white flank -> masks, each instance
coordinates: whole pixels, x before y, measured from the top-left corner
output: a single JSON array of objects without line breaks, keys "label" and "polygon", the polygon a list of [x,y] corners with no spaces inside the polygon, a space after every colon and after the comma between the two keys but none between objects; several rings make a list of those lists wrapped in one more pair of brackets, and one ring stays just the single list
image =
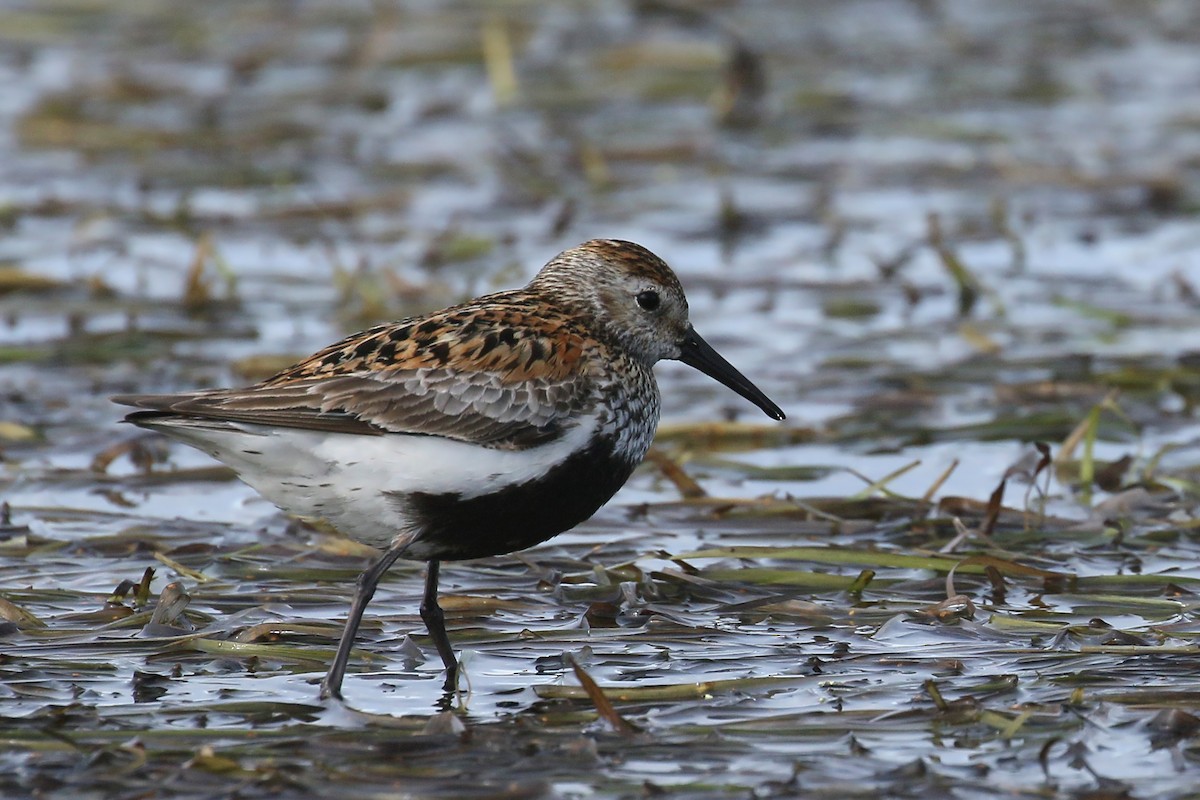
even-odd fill
[{"label": "white flank", "polygon": [[381,548],[411,538],[414,532],[404,515],[400,496],[412,492],[436,494],[457,493],[469,498],[537,479],[577,451],[586,448],[598,424],[595,415],[582,418],[559,439],[520,451],[492,449],[433,436],[391,434],[379,436],[343,434],[200,420],[173,420],[153,426],[164,433],[198,447],[235,470],[245,482],[285,511],[298,516],[325,519],[347,535]]}]

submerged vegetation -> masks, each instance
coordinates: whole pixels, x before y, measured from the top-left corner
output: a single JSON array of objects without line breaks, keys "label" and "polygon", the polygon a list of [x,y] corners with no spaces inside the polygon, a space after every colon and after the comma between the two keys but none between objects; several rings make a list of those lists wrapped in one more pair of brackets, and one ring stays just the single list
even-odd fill
[{"label": "submerged vegetation", "polygon": [[[8,101],[0,109],[0,412],[0,795],[19,797],[632,797],[1194,797],[1200,750],[1200,264],[1197,89],[1200,18],[1189,3],[960,4],[956,2],[793,4],[539,3],[345,7],[153,0],[132,7],[53,2],[0,14]],[[420,564],[397,565],[371,605],[339,709],[316,701],[367,548],[285,518],[209,459],[117,425],[109,394],[238,383],[266,376],[343,332],[523,281],[553,252],[598,234],[639,240],[668,259],[686,284],[698,327],[789,412],[788,426],[761,426],[710,384],[669,366],[661,370],[666,416],[651,456],[616,500],[581,527],[527,553],[443,566],[444,607],[465,671],[457,695],[442,696],[439,665],[417,616]]]}]

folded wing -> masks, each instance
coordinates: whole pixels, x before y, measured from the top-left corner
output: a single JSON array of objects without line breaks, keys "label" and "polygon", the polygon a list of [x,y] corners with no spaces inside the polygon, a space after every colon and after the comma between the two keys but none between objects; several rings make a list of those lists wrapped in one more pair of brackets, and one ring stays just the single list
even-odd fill
[{"label": "folded wing", "polygon": [[[263,383],[243,388],[168,395],[133,395],[113,397],[116,402],[145,409],[127,416],[127,421],[161,426],[172,417],[214,420],[362,435],[410,434],[437,436],[492,447],[522,449],[556,439],[593,401],[589,374],[575,368],[583,352],[582,341],[556,324],[533,327],[519,315],[468,316],[461,313],[421,322],[406,321],[365,331],[328,348]],[[397,339],[397,329],[420,330],[423,323],[429,333]]]}]

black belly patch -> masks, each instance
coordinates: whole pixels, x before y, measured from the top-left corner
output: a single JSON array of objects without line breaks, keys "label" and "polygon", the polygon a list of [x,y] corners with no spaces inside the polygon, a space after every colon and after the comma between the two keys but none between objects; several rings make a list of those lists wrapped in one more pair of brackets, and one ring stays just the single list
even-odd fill
[{"label": "black belly patch", "polygon": [[588,448],[572,455],[540,478],[486,495],[464,499],[461,493],[410,493],[397,496],[418,532],[413,541],[413,549],[422,559],[455,560],[476,558],[511,552],[535,545],[571,528],[593,515],[627,480],[636,465],[614,455],[609,443],[594,443]]}]

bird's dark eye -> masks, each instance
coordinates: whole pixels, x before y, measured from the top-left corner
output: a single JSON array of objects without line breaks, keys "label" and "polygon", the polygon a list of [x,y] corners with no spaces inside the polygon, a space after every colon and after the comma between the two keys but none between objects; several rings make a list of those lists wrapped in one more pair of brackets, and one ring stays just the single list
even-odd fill
[{"label": "bird's dark eye", "polygon": [[647,311],[654,311],[660,306],[661,300],[659,295],[656,291],[650,290],[645,290],[636,295],[636,301],[640,308]]}]

